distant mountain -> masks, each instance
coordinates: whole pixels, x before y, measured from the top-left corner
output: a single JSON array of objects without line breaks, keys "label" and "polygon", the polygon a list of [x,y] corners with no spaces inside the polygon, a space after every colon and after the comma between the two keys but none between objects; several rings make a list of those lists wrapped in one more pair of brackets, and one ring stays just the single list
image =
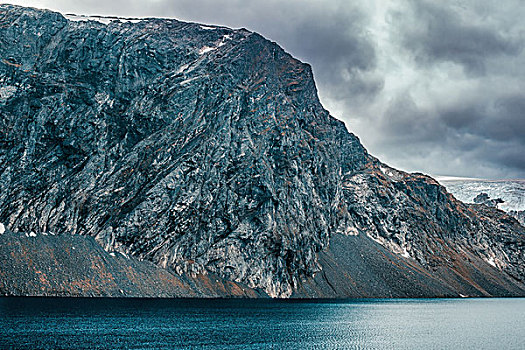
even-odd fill
[{"label": "distant mountain", "polygon": [[[502,211],[483,205],[467,205],[455,199],[436,180],[421,174],[410,174],[393,169],[369,155],[356,136],[348,132],[342,122],[335,119],[320,105],[310,66],[295,59],[276,44],[253,32],[163,19],[89,18],[9,5],[0,5],[0,220],[8,232],[0,237],[0,253],[25,269],[0,267],[0,285],[4,294],[113,295],[118,288],[133,296],[156,291],[131,277],[150,270],[161,296],[170,284],[150,263],[167,270],[182,285],[174,295],[193,294],[197,296],[345,297],[383,297],[489,295],[525,295],[524,227]],[[129,260],[113,261],[111,254],[126,255]],[[87,260],[108,262],[79,265],[83,255]],[[75,243],[63,237],[71,235],[85,243]],[[40,278],[47,266],[55,272]],[[71,252],[80,244],[82,255]],[[63,287],[77,284],[76,291]],[[92,245],[93,238],[104,250]],[[78,264],[78,275],[70,272]]]},{"label": "distant mountain", "polygon": [[490,198],[501,198],[504,202],[497,207],[507,212],[512,210],[517,211],[525,210],[525,179],[507,180],[493,180],[475,179],[463,178],[437,177],[438,182],[444,186],[458,199],[466,203],[474,203],[474,198],[481,193],[487,193]]},{"label": "distant mountain", "polygon": [[502,199],[501,203],[497,204],[498,208],[503,210],[510,214],[520,221],[522,225],[525,225],[525,179],[505,180],[491,180],[463,178],[437,177],[438,181],[450,192],[458,199],[466,203],[475,203],[475,198],[483,194],[487,195],[489,201],[492,200]]}]

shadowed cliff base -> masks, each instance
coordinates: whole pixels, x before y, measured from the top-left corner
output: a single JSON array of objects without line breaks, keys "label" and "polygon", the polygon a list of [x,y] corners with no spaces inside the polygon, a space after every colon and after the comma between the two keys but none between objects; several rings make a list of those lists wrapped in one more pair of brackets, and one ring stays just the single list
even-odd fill
[{"label": "shadowed cliff base", "polygon": [[479,258],[465,252],[459,253],[449,250],[443,254],[443,260],[430,269],[422,266],[414,259],[394,254],[366,236],[352,236],[334,235],[331,239],[329,248],[320,254],[321,271],[313,277],[302,282],[293,297],[350,298],[356,297],[375,298],[411,298],[428,297],[525,296],[525,286],[511,277],[502,275],[499,270]]},{"label": "shadowed cliff base", "polygon": [[[0,274],[0,295],[21,296],[129,297],[210,298],[234,297],[264,298],[269,296],[263,291],[252,289],[242,284],[225,280],[213,274],[189,276],[185,274],[180,276],[174,272],[159,267],[147,261],[142,261],[117,253],[106,252],[90,236],[33,236],[9,232],[0,236],[0,259],[4,262]],[[330,248],[320,254],[321,271],[311,278],[306,278],[299,286],[291,298],[401,298],[479,296],[525,296],[524,286],[507,276],[501,276],[495,268],[472,256],[455,257],[454,252],[448,252],[452,263],[447,270],[441,267],[428,271],[412,259],[399,256],[392,253],[368,237],[358,236],[345,236],[337,234],[332,237]]]}]

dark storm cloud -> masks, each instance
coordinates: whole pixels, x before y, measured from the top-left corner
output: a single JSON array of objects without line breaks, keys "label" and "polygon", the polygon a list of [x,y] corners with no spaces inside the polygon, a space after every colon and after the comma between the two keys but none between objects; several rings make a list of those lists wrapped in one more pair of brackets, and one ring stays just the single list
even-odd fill
[{"label": "dark storm cloud", "polygon": [[403,45],[413,53],[416,60],[419,64],[426,64],[438,61],[450,61],[462,65],[468,74],[485,74],[485,59],[505,55],[517,55],[521,50],[521,44],[517,39],[500,32],[489,23],[475,23],[469,22],[469,18],[463,18],[450,7],[446,6],[447,2],[410,1],[411,7],[409,17],[415,20],[402,21],[407,14],[398,12],[391,17],[400,24],[401,31],[400,35]]},{"label": "dark storm cloud", "polygon": [[[461,137],[468,134],[476,136],[479,141],[478,149],[484,149],[477,155],[501,168],[507,167],[525,173],[525,95],[516,95],[483,102],[478,100],[475,105],[466,108],[461,106],[454,110],[443,111],[440,115],[445,122],[449,121],[448,126],[455,134]],[[456,120],[467,121],[462,124],[450,123],[451,117]],[[488,145],[494,145],[492,149],[485,147]]]},{"label": "dark storm cloud", "polygon": [[[475,99],[468,103],[443,107],[433,110],[418,107],[411,97],[405,94],[393,101],[384,116],[380,127],[383,140],[379,142],[384,149],[391,148],[403,151],[398,155],[398,159],[406,161],[410,158],[428,159],[433,164],[446,161],[453,165],[452,159],[461,160],[461,164],[468,167],[465,169],[455,169],[455,175],[473,176],[473,172],[488,168],[505,171],[509,174],[525,174],[525,95],[518,95],[492,100]],[[432,167],[425,169],[425,162],[421,162],[421,170],[430,171]],[[449,166],[449,173],[455,168]],[[448,167],[442,165],[444,170]]]},{"label": "dark storm cloud", "polygon": [[[390,51],[398,57],[396,62],[404,66],[409,76],[398,75],[397,78],[410,80],[397,90],[386,91],[381,102],[387,106],[381,115],[374,118],[380,128],[370,148],[384,159],[404,168],[432,173],[477,177],[524,177],[525,173],[525,79],[525,59],[523,49],[525,28],[521,21],[525,12],[519,2],[503,0],[498,3],[486,1],[466,1],[451,2],[408,1],[390,10],[387,15],[392,40],[398,48]],[[389,70],[384,70],[385,76],[389,76]]]},{"label": "dark storm cloud", "polygon": [[334,12],[331,17],[324,22],[314,20],[315,16],[304,18],[298,24],[284,35],[279,35],[284,46],[305,60],[312,64],[318,83],[329,92],[332,98],[341,99],[369,98],[374,96],[381,90],[383,82],[381,78],[367,75],[367,73],[372,72],[376,69],[376,59],[375,48],[366,36],[362,34],[358,26],[363,24],[359,17],[360,13],[356,11],[352,17],[344,13]]},{"label": "dark storm cloud", "polygon": [[500,98],[494,101],[489,100],[484,102],[478,100],[475,105],[463,106],[456,106],[452,109],[446,110],[440,112],[440,120],[451,129],[465,133],[470,133],[479,135],[488,139],[500,141],[520,141],[525,147],[525,95],[517,95],[513,96]]}]

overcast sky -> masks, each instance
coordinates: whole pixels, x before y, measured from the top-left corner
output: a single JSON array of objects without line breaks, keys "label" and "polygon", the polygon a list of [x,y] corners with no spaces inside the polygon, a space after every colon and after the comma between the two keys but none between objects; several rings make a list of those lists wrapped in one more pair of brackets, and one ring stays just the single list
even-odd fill
[{"label": "overcast sky", "polygon": [[334,116],[345,121],[349,130],[358,135],[370,152],[389,165],[408,171],[418,171],[434,175],[448,175],[490,178],[525,178],[525,5],[519,0],[467,0],[447,1],[401,0],[397,1],[279,0],[250,1],[246,0],[74,0],[24,0],[5,2],[56,10],[65,13],[110,15],[137,17],[168,17],[184,20],[253,30],[277,42],[296,57],[312,65],[322,103]]}]

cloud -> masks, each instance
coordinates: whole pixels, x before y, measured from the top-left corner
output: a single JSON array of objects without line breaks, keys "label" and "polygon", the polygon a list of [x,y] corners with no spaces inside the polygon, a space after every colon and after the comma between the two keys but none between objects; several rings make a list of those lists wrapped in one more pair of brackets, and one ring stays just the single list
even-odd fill
[{"label": "cloud", "polygon": [[392,148],[398,150],[396,162],[419,168],[420,171],[437,174],[453,174],[463,176],[471,176],[482,174],[487,177],[501,177],[502,173],[510,177],[516,174],[525,173],[525,165],[523,154],[525,147],[525,96],[517,95],[496,99],[485,99],[477,98],[432,109],[418,106],[409,94],[404,94],[395,99],[386,111],[381,124],[382,141],[378,142],[382,149]]},{"label": "cloud", "polygon": [[[521,50],[521,44],[518,39],[500,30],[489,21],[478,23],[472,13],[462,18],[460,10],[451,6],[447,6],[440,2],[420,1],[410,1],[410,6],[406,8],[404,13],[396,12],[391,14],[392,20],[400,24],[398,28],[403,46],[412,52],[417,63],[423,65],[431,64],[441,61],[449,61],[462,65],[467,74],[476,75],[485,74],[485,63],[488,58],[495,58],[505,55],[517,55]],[[406,16],[410,19],[405,21]]]},{"label": "cloud", "polygon": [[[396,64],[380,66],[386,76],[387,86],[380,102],[384,106],[375,121],[380,126],[379,137],[371,136],[373,144],[369,147],[387,161],[409,170],[418,170],[434,174],[451,174],[467,176],[496,178],[505,177],[525,177],[525,96],[524,92],[525,58],[522,48],[524,27],[519,19],[525,14],[517,2],[503,0],[500,5],[489,2],[444,2],[410,1],[387,10],[386,18],[390,26],[390,39],[394,44],[388,49]],[[388,83],[392,78],[404,81],[389,88]],[[402,73],[396,74],[396,69]]]}]

